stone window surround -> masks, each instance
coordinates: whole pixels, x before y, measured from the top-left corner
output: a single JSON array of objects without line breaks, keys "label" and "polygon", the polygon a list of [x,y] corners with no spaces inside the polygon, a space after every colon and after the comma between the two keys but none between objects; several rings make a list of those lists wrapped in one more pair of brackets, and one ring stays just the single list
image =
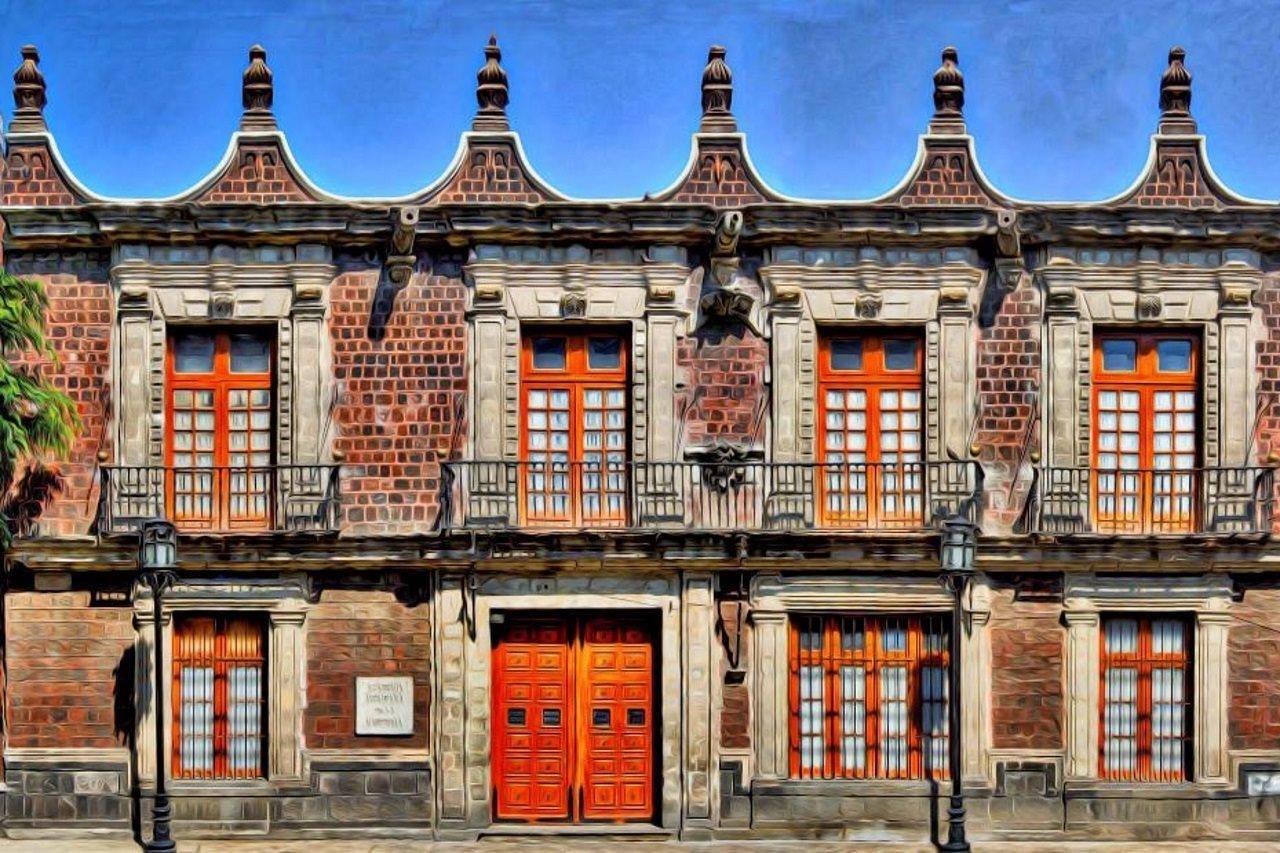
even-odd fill
[{"label": "stone window surround", "polygon": [[831,327],[907,327],[924,332],[925,447],[926,459],[967,459],[976,397],[976,339],[972,326],[983,283],[991,273],[981,267],[976,253],[968,249],[908,250],[895,251],[867,247],[857,250],[773,248],[759,272],[767,293],[767,333],[772,340],[771,359],[773,389],[772,460],[779,462],[816,461],[817,375],[818,333]]},{"label": "stone window surround", "polygon": [[[166,742],[169,738],[173,696],[172,686],[173,615],[188,612],[257,614],[265,618],[267,633],[267,679],[265,695],[267,777],[260,780],[191,781],[171,780],[172,793],[253,789],[268,791],[305,784],[302,750],[303,713],[305,706],[306,647],[303,624],[311,601],[309,582],[304,575],[285,575],[278,579],[247,578],[232,580],[182,579],[164,594],[161,626],[164,633],[165,722]],[[152,661],[154,656],[153,598],[145,585],[134,584],[135,655],[134,707],[138,710],[135,731],[136,770],[140,785],[154,787],[156,770]],[[167,781],[172,779],[170,762],[163,761]],[[171,755],[172,744],[167,742],[165,756]]]},{"label": "stone window surround", "polygon": [[[752,714],[754,754],[754,778],[763,781],[790,781],[789,625],[792,614],[835,615],[953,613],[954,599],[936,577],[879,575],[798,575],[758,574],[752,581],[750,618],[753,628]],[[966,784],[988,786],[992,738],[990,617],[992,597],[990,583],[980,573],[970,582],[963,603],[965,618],[961,633],[961,677],[962,773]],[[839,780],[840,784],[898,785],[896,781],[874,780]],[[918,783],[904,779],[900,787],[912,787]]]},{"label": "stone window surround", "polygon": [[1256,407],[1256,379],[1253,369],[1255,346],[1262,337],[1261,318],[1251,302],[1263,279],[1258,255],[1248,250],[1191,253],[1151,249],[1106,251],[1059,247],[1035,273],[1045,296],[1043,435],[1045,464],[1056,467],[1090,467],[1092,439],[1092,351],[1094,330],[1107,327],[1193,329],[1201,332],[1201,393],[1203,465],[1207,467],[1255,464],[1250,433]]},{"label": "stone window surround", "polygon": [[[625,324],[630,329],[631,453],[635,461],[673,461],[678,447],[675,403],[678,379],[676,365],[678,339],[687,325],[689,299],[698,279],[688,268],[683,250],[674,247],[652,246],[643,256],[629,250],[593,253],[581,247],[558,250],[482,245],[463,273],[469,292],[469,332],[468,375],[472,377],[469,426],[471,459],[482,461],[515,461],[520,458],[519,369],[521,326],[528,323]],[[568,309],[577,300],[581,310]]]},{"label": "stone window surround", "polygon": [[165,354],[170,324],[273,324],[276,332],[276,430],[275,459],[278,464],[315,464],[327,461],[325,423],[333,390],[331,356],[327,317],[329,284],[336,275],[328,246],[305,244],[292,247],[172,247],[125,244],[116,248],[111,274],[117,306],[113,339],[114,435],[115,465],[162,467],[165,463]]},{"label": "stone window surround", "polygon": [[661,730],[655,733],[660,760],[656,769],[660,786],[657,815],[662,828],[714,826],[719,804],[717,761],[713,721],[719,717],[713,578],[707,573],[686,573],[682,579],[662,574],[647,574],[637,567],[624,575],[560,575],[533,577],[498,574],[442,575],[434,600],[439,679],[434,700],[433,729],[438,771],[437,810],[442,830],[486,828],[492,824],[490,744],[491,618],[494,611],[528,610],[569,612],[623,610],[654,613],[660,622],[658,639],[661,665],[655,692],[660,702]]},{"label": "stone window surround", "polygon": [[[1064,581],[1063,604],[1067,633],[1064,661],[1066,685],[1066,781],[1099,781],[1100,695],[1100,624],[1103,615],[1132,613],[1192,615],[1194,619],[1192,662],[1192,732],[1193,774],[1190,784],[1206,786],[1226,786],[1233,783],[1228,750],[1228,711],[1230,698],[1228,683],[1228,637],[1231,621],[1232,583],[1223,576],[1134,577],[1087,573],[1067,575]],[[1134,783],[1116,782],[1117,787],[1132,787]]]}]

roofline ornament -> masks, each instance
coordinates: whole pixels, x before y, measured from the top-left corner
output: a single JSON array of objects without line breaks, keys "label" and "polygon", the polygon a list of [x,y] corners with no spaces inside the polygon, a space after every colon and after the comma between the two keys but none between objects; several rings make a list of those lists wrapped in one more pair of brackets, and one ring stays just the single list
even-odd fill
[{"label": "roofline ornament", "polygon": [[965,87],[963,74],[958,67],[958,50],[953,46],[947,46],[941,52],[941,65],[933,75],[933,98],[935,109],[930,125],[930,132],[939,133],[965,133],[965,126],[963,116],[963,109],[965,98]]},{"label": "roofline ornament", "polygon": [[258,129],[274,129],[277,123],[272,111],[274,92],[272,71],[266,63],[266,50],[261,44],[255,44],[249,48],[249,63],[242,75],[242,102],[244,111],[240,124],[241,130]]},{"label": "roofline ornament", "polygon": [[1159,102],[1161,113],[1159,133],[1196,133],[1197,125],[1190,112],[1192,75],[1185,65],[1186,52],[1183,48],[1176,46],[1170,49],[1168,57],[1168,66],[1161,76]]},{"label": "roofline ornament", "polygon": [[9,130],[15,132],[30,131],[42,131],[47,129],[43,113],[47,100],[45,79],[38,66],[39,56],[36,46],[28,44],[21,48],[22,61],[13,76],[14,84],[13,95],[16,109]]},{"label": "roofline ornament", "polygon": [[478,109],[472,124],[473,131],[506,131],[510,129],[506,108],[509,102],[509,90],[507,74],[501,65],[501,52],[495,35],[491,35],[484,50],[486,61],[477,73],[477,83],[476,94]]},{"label": "roofline ornament", "polygon": [[714,45],[709,48],[707,63],[702,74],[701,89],[702,117],[700,127],[700,132],[737,132],[737,124],[731,110],[733,92],[732,81],[732,72],[725,61],[726,47]]}]

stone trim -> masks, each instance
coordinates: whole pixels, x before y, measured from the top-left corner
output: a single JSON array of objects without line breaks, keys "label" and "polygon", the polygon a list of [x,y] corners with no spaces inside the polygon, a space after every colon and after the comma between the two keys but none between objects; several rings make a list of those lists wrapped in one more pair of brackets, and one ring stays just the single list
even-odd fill
[{"label": "stone trim", "polygon": [[[953,612],[953,598],[935,577],[786,575],[764,574],[754,577],[751,590],[753,636],[752,705],[755,779],[772,782],[789,779],[789,616],[794,613],[892,613]],[[971,583],[963,605],[968,630],[962,630],[959,660],[962,671],[961,722],[963,737],[962,775],[967,782],[985,786],[992,780],[989,757],[992,741],[990,643],[991,588],[985,576],[979,575]]]},{"label": "stone trim", "polygon": [[[695,754],[690,770],[683,765],[689,750],[709,749],[708,744],[691,745],[685,731],[689,710],[709,706],[708,698],[693,696],[683,687],[686,663],[682,624],[687,618],[709,632],[715,608],[699,603],[687,617],[679,603],[682,584],[678,577],[653,575],[635,569],[625,575],[560,575],[535,577],[503,575],[440,575],[433,620],[438,670],[432,727],[438,772],[437,805],[442,830],[470,830],[488,828],[492,821],[490,748],[491,616],[494,610],[584,611],[589,610],[650,612],[658,617],[661,665],[655,689],[661,705],[661,731],[655,733],[659,746],[659,822],[664,829],[677,830],[685,813],[685,785],[699,788],[687,796],[718,798],[713,787],[701,785],[695,774],[710,761],[710,754]],[[689,581],[696,588],[706,586],[695,598],[710,594],[709,577]]]},{"label": "stone trim", "polygon": [[328,247],[308,244],[291,247],[236,248],[229,246],[173,247],[123,244],[116,248],[111,277],[116,304],[112,373],[117,402],[114,418],[115,464],[129,466],[163,466],[165,459],[164,419],[166,338],[170,325],[274,323],[276,335],[276,461],[280,464],[314,464],[327,460],[325,424],[333,391],[330,340],[327,326],[328,286],[336,275]]},{"label": "stone trim", "polygon": [[1257,343],[1264,337],[1260,314],[1252,301],[1262,282],[1261,260],[1256,253],[1245,250],[1182,252],[1153,249],[1097,250],[1058,247],[1035,274],[1044,294],[1047,331],[1043,342],[1045,363],[1044,454],[1049,466],[1090,466],[1093,336],[1098,328],[1132,326],[1198,330],[1202,337],[1202,409],[1204,466],[1240,466],[1254,463],[1250,431],[1255,412],[1257,375],[1251,368]]},{"label": "stone trim", "polygon": [[[261,785],[300,784],[304,781],[302,754],[303,713],[306,701],[306,649],[304,625],[311,598],[309,580],[303,576],[285,576],[278,580],[249,578],[233,580],[183,579],[165,594],[162,621],[166,657],[164,661],[166,684],[172,684],[173,613],[196,611],[264,614],[267,620],[267,777]],[[152,596],[140,583],[134,588],[135,658],[135,706],[137,713],[135,736],[136,770],[140,784],[154,786],[156,769],[152,663],[155,636]],[[166,691],[165,722],[172,719],[172,691]],[[229,787],[245,786],[244,779],[224,783]],[[221,783],[202,782],[203,786],[221,787]],[[172,772],[168,762],[163,762],[166,774]]]},{"label": "stone trim", "polygon": [[676,341],[684,332],[698,283],[685,264],[683,250],[657,246],[640,258],[628,250],[602,254],[576,246],[558,253],[517,247],[479,246],[474,260],[463,269],[469,294],[470,342],[468,360],[473,418],[469,419],[471,458],[480,461],[518,460],[520,455],[519,398],[521,325],[530,322],[564,322],[564,298],[581,297],[585,305],[573,323],[626,325],[630,331],[632,458],[637,461],[674,461],[679,427],[674,411],[677,378]]},{"label": "stone trim", "polygon": [[1230,696],[1228,685],[1228,634],[1231,621],[1232,581],[1220,576],[1168,577],[1131,577],[1086,573],[1066,576],[1063,589],[1064,615],[1068,630],[1064,666],[1067,684],[1065,777],[1068,781],[1097,780],[1100,730],[1100,626],[1103,613],[1189,613],[1194,616],[1193,687],[1193,784],[1215,786],[1232,784],[1228,750],[1228,715]]},{"label": "stone trim", "polygon": [[976,389],[976,336],[972,325],[987,272],[978,265],[978,256],[969,249],[917,250],[888,250],[868,248],[856,250],[782,248],[770,250],[758,273],[767,293],[766,333],[772,340],[773,412],[772,459],[780,463],[816,460],[817,337],[820,329],[835,327],[908,327],[922,332],[924,347],[925,446],[929,459],[967,458]]}]

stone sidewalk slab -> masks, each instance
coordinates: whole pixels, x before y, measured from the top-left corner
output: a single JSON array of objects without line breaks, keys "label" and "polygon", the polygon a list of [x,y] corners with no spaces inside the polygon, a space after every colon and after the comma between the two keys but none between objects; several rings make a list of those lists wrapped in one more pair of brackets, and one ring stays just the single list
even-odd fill
[{"label": "stone sidewalk slab", "polygon": [[[504,853],[517,847],[521,853],[568,853],[573,850],[600,853],[609,850],[639,853],[809,853],[933,853],[937,849],[930,845],[877,842],[770,841],[666,842],[571,839],[544,840],[513,837],[473,842],[446,842],[379,840],[251,841],[247,840],[201,840],[179,841],[178,853]],[[975,853],[1128,853],[1276,853],[1280,846],[1275,842],[1132,842],[1002,841],[972,843]],[[42,840],[0,840],[0,853],[135,853],[140,849],[133,842],[87,838],[67,838]]]}]

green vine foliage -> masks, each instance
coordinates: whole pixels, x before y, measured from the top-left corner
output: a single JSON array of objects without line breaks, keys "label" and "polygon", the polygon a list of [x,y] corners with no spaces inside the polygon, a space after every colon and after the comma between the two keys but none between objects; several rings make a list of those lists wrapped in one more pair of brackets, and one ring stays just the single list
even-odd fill
[{"label": "green vine foliage", "polygon": [[45,314],[49,303],[41,282],[18,277],[0,269],[0,370],[0,516],[0,550],[8,547],[15,532],[27,527],[55,492],[59,491],[62,482],[53,459],[66,456],[81,426],[74,402],[44,376],[44,367],[59,365],[55,351],[45,335]]}]

